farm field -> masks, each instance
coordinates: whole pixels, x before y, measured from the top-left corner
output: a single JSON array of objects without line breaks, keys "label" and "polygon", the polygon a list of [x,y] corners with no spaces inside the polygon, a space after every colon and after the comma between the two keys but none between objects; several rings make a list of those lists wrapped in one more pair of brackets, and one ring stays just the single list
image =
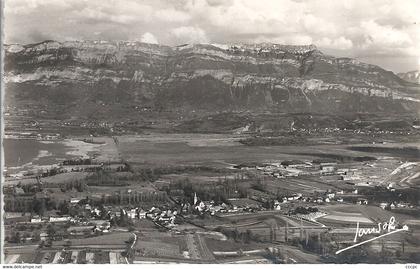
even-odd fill
[{"label": "farm field", "polygon": [[[401,182],[405,184],[417,184],[417,177],[408,178],[390,174],[403,163],[399,158],[406,159],[415,158],[411,155],[401,156],[401,152],[397,150],[402,144],[398,143],[388,143],[385,152],[361,152],[353,149],[363,148],[367,144],[353,145],[321,145],[301,146],[295,145],[287,146],[246,146],[237,142],[242,136],[223,134],[218,135],[196,134],[157,134],[118,137],[117,150],[121,158],[129,162],[134,168],[180,166],[205,166],[217,168],[226,168],[231,169],[235,165],[246,163],[278,163],[285,160],[299,160],[309,162],[319,158],[326,158],[335,159],[339,162],[345,161],[345,167],[350,167],[358,170],[357,176],[354,182],[359,183],[373,182],[374,184],[386,182]],[[340,183],[335,180],[330,180],[322,178],[315,181],[310,178],[304,179],[288,179],[282,181],[286,189],[293,191],[299,190],[309,193],[315,191],[324,191],[329,188],[348,188],[344,182]],[[205,182],[218,181],[217,175],[177,175],[167,175],[161,180],[170,182],[174,180],[189,177]],[[377,158],[368,162],[348,162],[361,157]],[[272,181],[273,187],[278,184]],[[230,176],[228,172],[224,175]]]},{"label": "farm field", "polygon": [[[353,151],[345,145],[286,146],[254,146],[250,147],[237,143],[244,136],[234,136],[225,134],[221,135],[185,134],[152,134],[154,135],[118,136],[118,150],[125,159],[138,165],[166,163],[166,164],[189,163],[225,162],[226,164],[246,162],[267,162],[300,156],[300,159],[306,159],[311,160],[315,157],[341,157],[354,157],[367,156],[380,157],[384,155],[392,155],[392,153],[363,152]],[[396,143],[395,147],[402,146]],[[388,147],[392,147],[392,144],[387,144]]]},{"label": "farm field", "polygon": [[324,220],[336,222],[340,222],[349,223],[347,222],[356,223],[358,222],[364,224],[368,224],[373,223],[371,220],[365,217],[361,214],[355,214],[357,215],[351,214],[343,214],[335,213],[323,217],[321,218],[320,219],[321,223]]},{"label": "farm field", "polygon": [[328,205],[320,206],[320,210],[328,213],[329,215],[323,217],[317,220],[326,225],[332,225],[340,227],[341,225],[355,227],[358,221],[362,224],[380,223],[387,222],[393,216],[395,217],[396,223],[405,224],[410,224],[415,223],[419,220],[417,218],[406,215],[400,214],[390,211],[381,209],[381,208],[374,206],[353,205],[347,204],[341,204],[339,205]]},{"label": "farm field", "polygon": [[127,244],[126,242],[132,237],[132,233],[126,232],[117,232],[115,233],[98,236],[78,239],[72,239],[64,241],[56,241],[53,243],[53,247],[59,247],[68,245],[68,241],[70,241],[70,247],[77,247],[82,248],[86,247],[97,248],[125,248]]},{"label": "farm field", "polygon": [[134,248],[135,257],[161,257],[183,259],[183,251],[187,250],[186,243],[182,235],[177,236],[169,233],[156,231],[154,232],[143,232],[139,235]]},{"label": "farm field", "polygon": [[[296,159],[309,162],[317,158],[335,158],[339,160],[349,158],[354,158],[362,156],[371,156],[379,159],[368,166],[356,164],[364,179],[375,182],[387,181],[392,182],[397,181],[406,184],[417,184],[419,177],[407,177],[395,175],[388,175],[401,165],[396,159],[390,157],[393,152],[362,152],[353,150],[346,145],[280,146],[247,146],[240,144],[237,140],[244,139],[243,135],[213,134],[163,134],[155,133],[148,135],[131,135],[112,137],[98,137],[90,138],[96,143],[88,143],[81,141],[85,137],[53,141],[39,141],[35,140],[31,142],[46,145],[64,145],[54,150],[60,151],[63,156],[67,156],[71,158],[78,157],[90,156],[99,161],[113,161],[122,159],[131,164],[133,168],[151,167],[184,166],[193,165],[208,166],[218,168],[231,168],[235,165],[248,162],[261,163],[270,163]],[[286,188],[293,190],[297,188],[307,192],[311,190],[324,190],[329,186],[328,182],[323,183],[319,181],[313,184],[296,179],[295,182],[283,182]],[[44,179],[47,182],[59,182],[82,177],[84,174],[72,173],[67,173],[63,175],[57,175],[53,177]],[[198,180],[205,182],[218,181],[217,175],[192,175]],[[170,181],[191,176],[187,175],[169,175],[162,179]],[[41,168],[36,161],[31,163],[30,167],[21,167],[19,171]],[[27,143],[27,140],[14,139],[14,144]],[[34,179],[24,179],[22,183],[34,184]],[[58,163],[58,159],[48,163],[49,165]],[[13,165],[6,164],[6,169],[10,170]],[[395,147],[402,146],[396,142]],[[7,181],[14,182],[11,177]],[[393,147],[390,142],[387,147]]]},{"label": "farm field", "polygon": [[248,244],[244,244],[236,242],[235,241],[230,239],[228,240],[222,241],[212,238],[207,237],[205,240],[208,247],[212,252],[230,252],[235,251],[235,252],[239,249],[246,250],[250,250],[263,248],[267,246],[267,244],[261,243],[252,242]]},{"label": "farm field", "polygon": [[[83,179],[90,173],[86,172],[69,172],[67,173],[62,173],[52,176],[46,177],[42,179],[42,182],[47,183],[62,183]],[[37,184],[37,182],[36,178],[31,177],[29,178],[19,178],[21,179],[6,178],[5,183],[4,181],[4,186],[16,185],[19,182],[24,185],[26,184],[30,185]]]},{"label": "farm field", "polygon": [[89,250],[89,253],[85,250],[81,251],[77,250],[53,251],[44,250],[42,251],[38,251],[34,253],[20,254],[5,254],[5,264],[22,263],[52,264],[65,264],[74,263],[81,264],[85,263],[100,264],[108,263],[121,264],[125,264],[126,262],[120,251],[94,250]]},{"label": "farm field", "polygon": [[277,178],[269,178],[264,181],[267,185],[267,189],[271,190],[275,194],[277,190],[284,191],[286,190],[290,193],[300,193],[311,194],[324,192],[330,189],[337,190],[344,190],[352,188],[343,181],[339,181],[335,180],[333,182],[329,182],[328,180],[313,176],[307,176],[305,177],[299,177]]},{"label": "farm field", "polygon": [[272,162],[280,160],[296,158],[297,154],[303,159],[306,157],[309,161],[313,159],[312,153],[314,154],[332,151],[338,154],[349,154],[353,156],[357,156],[361,154],[344,149],[346,147],[330,146],[314,147],[284,146],[272,146],[268,147],[262,146],[249,147],[238,143],[232,143],[230,141],[240,139],[226,135],[217,135],[217,143],[209,143],[199,142],[207,139],[206,135],[198,134],[152,134],[154,135],[122,136],[118,137],[118,149],[124,159],[138,166],[151,165],[160,166],[182,164],[210,164],[219,165],[223,163],[225,167],[244,162]]},{"label": "farm field", "polygon": [[[161,214],[169,208],[173,210],[180,197],[189,202],[195,193],[210,206],[214,205],[213,197],[205,197],[204,191],[209,189],[230,195],[217,213],[207,211],[201,214],[196,207],[188,207],[176,221],[180,221],[164,227],[159,222],[161,217],[134,220],[130,227],[114,225],[109,232],[101,236],[55,241],[45,249],[38,249],[36,245],[31,251],[23,251],[17,248],[6,250],[6,263],[65,263],[112,264],[147,261],[186,262],[221,262],[246,263],[248,258],[262,263],[266,262],[267,247],[273,244],[288,245],[308,237],[331,231],[337,242],[344,244],[351,242],[357,222],[363,227],[373,226],[394,216],[399,224],[410,225],[411,238],[405,235],[392,235],[393,249],[401,248],[401,240],[419,238],[417,218],[377,208],[377,201],[369,201],[369,206],[350,204],[370,195],[364,193],[367,187],[356,185],[368,181],[376,183],[394,183],[412,184],[416,182],[420,162],[399,159],[386,152],[362,152],[349,149],[347,145],[289,146],[245,146],[237,141],[244,137],[232,135],[172,134],[154,134],[152,135],[124,136],[109,138],[98,138],[91,148],[97,151],[71,150],[72,156],[89,154],[98,160],[103,149],[107,158],[121,158],[128,168],[125,172],[71,172],[43,178],[41,183],[63,183],[69,181],[86,179],[86,189],[80,191],[75,188],[65,191],[58,187],[44,185],[44,191],[57,202],[88,196],[98,200],[103,196],[118,193],[138,192],[147,193],[168,191],[169,200],[162,202],[138,202],[138,207],[147,210],[153,206],[159,208]],[[315,208],[328,214],[315,221],[305,220],[300,216],[305,207],[309,213]],[[313,160],[322,158],[332,159],[334,172],[330,174],[321,172],[322,166]],[[355,173],[360,179],[345,181],[337,170],[347,170]],[[126,251],[133,234],[127,230],[134,230],[137,237],[129,257],[123,257],[121,253]],[[122,184],[100,184],[104,174],[112,179],[121,179]],[[193,186],[176,184],[172,193],[167,188],[172,183],[188,179]],[[285,163],[282,167],[275,167],[285,160],[306,162],[293,166]],[[38,185],[37,179],[19,179],[22,184]],[[293,259],[305,261],[305,255],[297,250]],[[376,157],[357,161],[351,159],[363,156]],[[338,194],[328,202],[325,198],[326,194]],[[72,145],[82,147],[84,142],[78,140]],[[415,243],[407,243],[407,249],[415,249]],[[235,183],[222,185],[224,180],[230,180]],[[114,211],[121,212],[119,206],[114,206]],[[15,185],[17,181],[8,181],[8,185]],[[270,205],[275,199],[278,207]],[[264,166],[265,163],[276,163],[271,166]],[[379,245],[372,245],[372,249],[377,249]],[[242,170],[234,166],[241,164]],[[114,170],[121,167],[115,164]]]},{"label": "farm field", "polygon": [[235,178],[235,174],[214,174],[216,173],[206,175],[195,173],[184,173],[180,174],[172,174],[162,175],[159,181],[163,181],[169,183],[186,180],[187,179],[196,181],[202,183],[213,183],[226,179],[233,179]]},{"label": "farm field", "polygon": [[[94,143],[89,143],[81,141],[87,137],[75,137],[70,139],[47,141],[40,141],[33,139],[27,139],[5,138],[5,152],[8,157],[5,166],[9,169],[17,169],[25,164],[32,165],[45,165],[52,164],[67,157],[82,157],[91,156],[100,161],[111,161],[120,160],[120,157],[139,165],[150,164],[175,164],[180,162],[189,163],[211,163],[228,166],[233,163],[239,163],[248,161],[267,162],[300,156],[300,159],[312,159],[323,155],[356,157],[363,156],[381,157],[399,153],[391,150],[383,152],[363,152],[351,150],[354,148],[359,148],[372,145],[366,144],[360,144],[349,147],[345,145],[285,146],[256,146],[248,147],[237,142],[247,136],[241,135],[217,134],[164,134],[155,133],[148,135],[129,135],[112,137],[98,137],[90,138]],[[395,143],[387,143],[387,148],[408,146],[407,144]],[[417,143],[412,145],[412,147],[418,147]],[[55,159],[50,158],[53,154]],[[382,147],[378,145],[374,147]]]}]

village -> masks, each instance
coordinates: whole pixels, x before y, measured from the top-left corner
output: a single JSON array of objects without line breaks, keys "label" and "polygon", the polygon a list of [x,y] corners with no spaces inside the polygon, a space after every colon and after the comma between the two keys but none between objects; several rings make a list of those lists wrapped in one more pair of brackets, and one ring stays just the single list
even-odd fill
[{"label": "village", "polygon": [[[122,233],[138,237],[156,231],[166,238],[172,235],[179,239],[179,257],[173,253],[167,259],[196,260],[204,255],[210,259],[227,259],[217,248],[210,252],[205,242],[212,242],[203,232],[214,234],[228,240],[218,242],[222,245],[231,240],[238,242],[238,235],[248,239],[240,239],[260,246],[274,247],[279,244],[292,247],[302,240],[308,244],[312,237],[337,234],[344,245],[353,232],[347,228],[356,220],[365,225],[389,215],[417,211],[416,195],[390,182],[383,182],[368,177],[373,161],[367,159],[360,163],[339,162],[328,159],[315,159],[311,161],[285,160],[277,163],[255,164],[245,163],[234,166],[230,170],[233,177],[195,184],[188,180],[175,180],[165,175],[157,176],[159,169],[152,172],[148,170],[134,171],[127,163],[97,163],[88,159],[64,160],[60,165],[36,175],[27,175],[23,178],[14,178],[4,188],[7,232],[5,236],[6,246],[6,256],[10,259],[23,259],[26,255],[14,254],[13,246],[19,244],[34,246],[42,253],[54,252],[63,247],[68,250],[60,251],[63,255],[69,251],[77,251],[95,248],[96,243],[79,243],[85,240],[99,240],[104,237]],[[156,245],[150,244],[142,247],[129,238],[107,249],[109,256],[106,260],[133,262],[154,257]],[[70,253],[67,258],[51,256],[47,262],[70,262]],[[94,250],[97,256],[102,258],[104,250]],[[139,180],[139,175],[147,176],[153,180]],[[324,245],[322,252],[333,251]],[[243,256],[235,253],[236,260],[241,260]],[[135,254],[137,248],[141,248],[143,254]],[[404,169],[408,164],[402,164],[398,169]],[[376,217],[372,217],[364,212],[374,213]],[[335,208],[347,208],[351,211],[339,210]],[[196,243],[201,246],[200,251],[196,249]],[[288,262],[281,254],[279,259]],[[182,168],[193,171],[198,168]],[[185,238],[187,247],[181,244]],[[117,247],[118,253],[111,250]]]}]

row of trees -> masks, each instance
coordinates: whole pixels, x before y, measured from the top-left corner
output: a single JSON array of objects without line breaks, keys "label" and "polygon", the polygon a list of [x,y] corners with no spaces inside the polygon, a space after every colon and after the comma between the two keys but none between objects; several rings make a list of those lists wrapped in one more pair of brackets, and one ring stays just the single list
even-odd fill
[{"label": "row of trees", "polygon": [[242,232],[238,231],[238,229],[228,229],[221,227],[219,227],[215,230],[222,233],[227,237],[234,240],[235,242],[248,244],[253,241],[257,242],[261,242],[265,239],[258,234],[254,234],[251,230],[247,229],[246,231]]},{"label": "row of trees", "polygon": [[165,167],[146,168],[136,169],[136,173],[141,180],[154,182],[159,179],[161,175],[173,174],[196,173],[222,173],[226,172],[225,170],[211,167],[203,166],[169,166]]},{"label": "row of trees", "polygon": [[18,231],[17,232],[13,232],[11,236],[7,236],[5,237],[5,241],[12,243],[20,244],[21,243],[26,243],[28,238],[31,238],[30,241],[36,243],[34,242],[39,242],[41,239],[39,231],[32,233],[26,232],[22,233]]},{"label": "row of trees", "polygon": [[92,202],[92,204],[97,205],[103,204],[120,205],[129,205],[127,204],[136,205],[142,203],[158,203],[167,201],[167,194],[161,191],[151,192],[139,192],[135,191],[129,192],[120,191],[122,192],[116,192],[110,195],[102,195],[101,199]]},{"label": "row of trees", "polygon": [[360,189],[360,194],[367,196],[369,200],[378,203],[386,201],[389,202],[406,202],[410,203],[414,205],[418,204],[420,196],[420,192],[416,189],[409,188],[407,189],[401,189],[392,191],[384,187],[378,186],[373,187],[375,188],[368,188]]},{"label": "row of trees", "polygon": [[80,159],[76,159],[64,160],[62,164],[65,165],[92,165],[93,163],[92,159],[88,158],[78,158]]},{"label": "row of trees", "polygon": [[97,171],[97,172],[90,175],[85,178],[85,181],[87,185],[94,186],[127,186],[131,183],[130,182],[134,181],[138,178],[137,177],[133,175],[121,176],[116,176],[105,171]]},{"label": "row of trees", "polygon": [[185,198],[185,200],[189,202],[193,201],[194,195],[197,194],[201,200],[205,200],[207,201],[212,200],[219,204],[223,202],[228,203],[228,198],[243,198],[247,197],[247,191],[245,187],[240,186],[239,182],[234,179],[230,179],[220,180],[216,183],[198,184],[194,184],[188,179],[177,181],[178,182],[171,183],[167,190],[169,193],[169,190],[179,189],[183,191]]}]

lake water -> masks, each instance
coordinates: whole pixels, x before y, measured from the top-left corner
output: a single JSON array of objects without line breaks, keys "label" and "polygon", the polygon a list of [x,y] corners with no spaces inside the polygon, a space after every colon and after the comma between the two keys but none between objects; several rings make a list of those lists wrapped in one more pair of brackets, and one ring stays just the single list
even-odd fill
[{"label": "lake water", "polygon": [[74,148],[66,145],[61,140],[47,141],[41,141],[34,139],[26,139],[6,138],[3,140],[4,146],[5,167],[10,171],[18,171],[33,165],[52,165],[57,163],[64,159],[73,157],[75,157],[67,154]]}]

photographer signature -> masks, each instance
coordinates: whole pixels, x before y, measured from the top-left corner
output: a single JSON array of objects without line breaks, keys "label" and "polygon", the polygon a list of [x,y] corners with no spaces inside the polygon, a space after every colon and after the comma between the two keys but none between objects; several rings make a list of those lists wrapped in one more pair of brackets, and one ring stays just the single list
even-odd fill
[{"label": "photographer signature", "polygon": [[361,238],[366,235],[375,234],[382,234],[380,235],[375,237],[358,243],[354,245],[348,247],[337,251],[335,254],[338,254],[342,252],[350,249],[364,244],[375,240],[392,234],[403,231],[408,231],[408,226],[406,225],[399,229],[396,228],[395,223],[395,218],[393,215],[389,220],[388,222],[380,223],[378,223],[377,227],[365,228],[360,228],[360,224],[358,221],[357,224],[355,236],[353,241],[356,243],[358,238]]}]

